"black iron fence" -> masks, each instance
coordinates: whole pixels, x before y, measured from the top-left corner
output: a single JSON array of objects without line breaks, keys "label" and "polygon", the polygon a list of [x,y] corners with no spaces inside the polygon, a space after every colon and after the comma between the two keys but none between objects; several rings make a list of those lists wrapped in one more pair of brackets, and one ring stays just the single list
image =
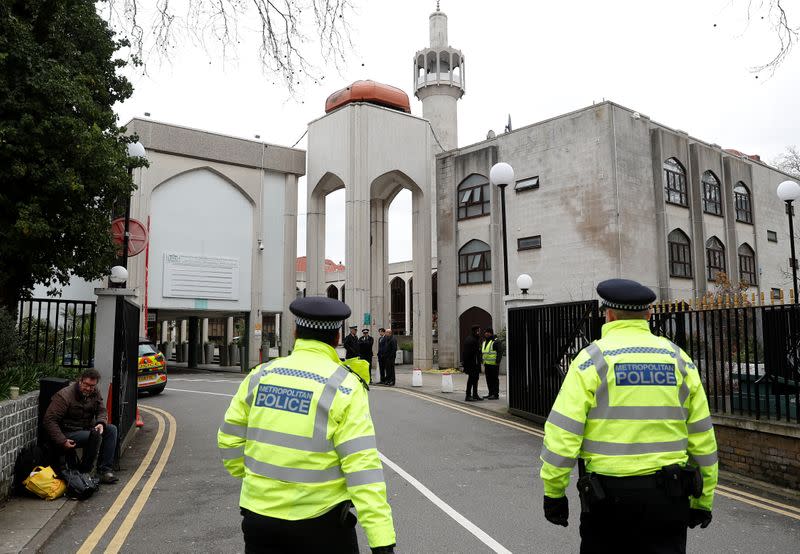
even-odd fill
[{"label": "black iron fence", "polygon": [[93,367],[95,332],[95,301],[75,301],[50,298],[48,299],[28,299],[20,301],[18,308],[18,332],[22,341],[22,346],[26,359],[32,362],[48,363],[81,369]]},{"label": "black iron fence", "polygon": [[[743,297],[718,299],[716,303],[667,303],[655,305],[650,328],[655,334],[667,337],[685,350],[697,364],[712,412],[746,417],[800,423],[800,304],[757,305]],[[540,421],[546,419],[571,361],[580,350],[600,336],[603,317],[596,301],[509,309],[508,316],[509,407],[511,412]]]}]

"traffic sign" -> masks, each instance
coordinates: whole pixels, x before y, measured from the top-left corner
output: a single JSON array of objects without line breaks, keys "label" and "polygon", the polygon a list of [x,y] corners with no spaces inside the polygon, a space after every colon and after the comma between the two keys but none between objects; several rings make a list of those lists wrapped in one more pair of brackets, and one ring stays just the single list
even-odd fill
[{"label": "traffic sign", "polygon": [[[134,256],[143,252],[147,245],[148,241],[148,233],[145,225],[135,219],[129,219],[129,233],[128,256]],[[124,218],[118,218],[112,221],[111,228],[114,242],[120,245],[124,245],[124,232],[125,222]]]}]

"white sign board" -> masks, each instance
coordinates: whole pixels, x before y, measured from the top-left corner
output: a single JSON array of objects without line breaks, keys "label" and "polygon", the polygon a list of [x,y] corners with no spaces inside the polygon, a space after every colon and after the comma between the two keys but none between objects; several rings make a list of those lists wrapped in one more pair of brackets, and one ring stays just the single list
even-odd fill
[{"label": "white sign board", "polygon": [[239,300],[239,260],[235,258],[209,257],[165,252],[164,257],[163,286],[162,292],[163,297],[212,299],[223,300]]}]

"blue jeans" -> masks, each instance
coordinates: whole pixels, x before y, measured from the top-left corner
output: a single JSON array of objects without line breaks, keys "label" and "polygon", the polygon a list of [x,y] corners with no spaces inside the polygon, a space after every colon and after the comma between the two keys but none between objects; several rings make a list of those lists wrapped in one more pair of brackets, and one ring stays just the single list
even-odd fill
[{"label": "blue jeans", "polygon": [[116,426],[112,424],[106,424],[102,435],[93,430],[83,430],[66,433],[67,438],[75,441],[77,447],[83,448],[83,458],[79,470],[83,472],[89,472],[93,469],[96,458],[97,460],[97,468],[100,473],[112,471],[117,442],[117,436],[118,434]]}]

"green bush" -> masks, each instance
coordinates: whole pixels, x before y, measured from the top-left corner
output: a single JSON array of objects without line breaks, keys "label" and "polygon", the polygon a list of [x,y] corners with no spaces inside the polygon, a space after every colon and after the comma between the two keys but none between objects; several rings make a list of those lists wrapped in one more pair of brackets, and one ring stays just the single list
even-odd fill
[{"label": "green bush", "polygon": [[0,370],[0,399],[8,398],[10,393],[9,388],[15,386],[20,387],[20,394],[24,394],[39,389],[39,380],[44,377],[53,377],[71,379],[75,379],[81,371],[81,368],[65,367],[44,363],[40,363],[21,360],[18,363]]},{"label": "green bush", "polygon": [[408,343],[403,343],[398,346],[399,350],[412,352],[413,350],[413,342],[406,342]]},{"label": "green bush", "polygon": [[0,371],[7,367],[12,365],[19,359],[21,342],[16,328],[16,324],[14,318],[4,307],[0,307]]}]

